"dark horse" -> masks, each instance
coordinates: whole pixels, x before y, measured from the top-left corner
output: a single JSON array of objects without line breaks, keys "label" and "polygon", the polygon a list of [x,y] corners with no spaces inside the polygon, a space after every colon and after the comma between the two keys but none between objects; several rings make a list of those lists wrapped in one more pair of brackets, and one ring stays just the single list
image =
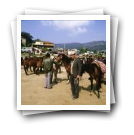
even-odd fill
[{"label": "dark horse", "polygon": [[94,61],[93,58],[88,58],[87,60],[83,62],[82,60],[82,75],[85,71],[86,72],[90,75],[89,79],[91,83],[91,90],[93,90],[93,78],[96,82],[96,88],[98,92],[98,93],[97,97],[100,98],[99,90],[101,87],[101,81],[103,73],[102,72],[100,67],[97,63],[97,62]]},{"label": "dark horse", "polygon": [[64,65],[65,68],[67,73],[67,79],[68,79],[67,83],[69,83],[70,76],[71,72],[71,58],[64,54],[59,54],[58,56],[59,62],[61,60],[63,65]]}]

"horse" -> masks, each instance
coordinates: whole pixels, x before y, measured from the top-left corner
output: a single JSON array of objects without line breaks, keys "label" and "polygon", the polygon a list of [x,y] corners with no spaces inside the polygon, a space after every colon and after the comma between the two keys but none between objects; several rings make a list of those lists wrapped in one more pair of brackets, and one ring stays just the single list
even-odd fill
[{"label": "horse", "polygon": [[23,62],[25,74],[28,75],[27,71],[28,73],[28,68],[30,68],[31,73],[32,71],[31,67],[33,67],[33,70],[35,74],[36,72],[36,75],[39,70],[39,67],[41,70],[42,67],[43,57],[31,57],[27,58],[27,56]]},{"label": "horse", "polygon": [[67,80],[68,78],[67,83],[69,83],[71,71],[71,58],[64,54],[59,54],[58,56],[59,62],[61,60],[64,67],[65,67],[67,74]]},{"label": "horse", "polygon": [[99,91],[101,87],[101,82],[102,76],[103,74],[101,69],[98,63],[96,62],[98,61],[94,61],[93,58],[88,58],[86,62],[85,60],[84,64],[82,60],[82,73],[81,74],[83,74],[85,72],[87,72],[89,75],[90,76],[89,79],[91,83],[91,90],[93,90],[93,78],[96,82],[96,88],[98,92],[98,98],[100,98],[100,96]]}]

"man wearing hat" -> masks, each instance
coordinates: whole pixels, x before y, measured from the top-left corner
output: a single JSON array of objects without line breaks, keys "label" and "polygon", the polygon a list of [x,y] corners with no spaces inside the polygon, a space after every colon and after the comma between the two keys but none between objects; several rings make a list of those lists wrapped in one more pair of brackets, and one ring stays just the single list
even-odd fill
[{"label": "man wearing hat", "polygon": [[70,80],[71,88],[73,99],[74,99],[78,98],[79,94],[79,81],[81,77],[81,75],[82,65],[80,59],[76,57],[75,52],[72,52],[70,56],[71,56],[72,60],[71,65],[71,71]]}]

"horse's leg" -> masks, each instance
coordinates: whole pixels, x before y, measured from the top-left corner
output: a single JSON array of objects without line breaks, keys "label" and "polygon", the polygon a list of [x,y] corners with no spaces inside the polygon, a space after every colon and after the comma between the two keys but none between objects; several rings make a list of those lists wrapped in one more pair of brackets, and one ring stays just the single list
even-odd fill
[{"label": "horse's leg", "polygon": [[28,67],[26,64],[26,71],[28,72],[29,65]]},{"label": "horse's leg", "polygon": [[38,70],[39,72],[39,66],[37,66],[37,68],[35,72],[37,73],[35,74],[39,74]]},{"label": "horse's leg", "polygon": [[61,67],[58,68],[59,72],[60,74],[61,72]]},{"label": "horse's leg", "polygon": [[71,73],[67,72],[67,77],[68,81],[67,79],[67,84],[69,84],[70,74]]},{"label": "horse's leg", "polygon": [[34,73],[36,73],[36,67],[34,65],[33,68]]},{"label": "horse's leg", "polygon": [[50,84],[52,84],[53,77],[53,73],[54,71],[52,69],[50,80]]},{"label": "horse's leg", "polygon": [[27,67],[24,62],[24,70],[26,75],[28,75],[27,71]]},{"label": "horse's leg", "polygon": [[101,87],[101,82],[100,78],[97,78],[96,81],[96,88],[98,92],[98,98],[100,98],[100,94],[99,91]]},{"label": "horse's leg", "polygon": [[42,64],[40,67],[40,72],[42,72]]},{"label": "horse's leg", "polygon": [[93,78],[90,76],[91,88],[91,92],[93,89]]},{"label": "horse's leg", "polygon": [[57,73],[58,75],[58,70],[57,68],[55,74],[56,82],[58,82]]},{"label": "horse's leg", "polygon": [[56,69],[53,70],[54,79],[54,83],[56,83]]},{"label": "horse's leg", "polygon": [[54,82],[57,83],[58,83],[57,78],[58,69],[55,69],[54,72]]},{"label": "horse's leg", "polygon": [[71,74],[68,70],[68,80],[70,80],[70,74]]},{"label": "horse's leg", "polygon": [[30,70],[32,73],[31,64],[30,66]]},{"label": "horse's leg", "polygon": [[29,66],[27,64],[26,69],[27,73],[28,72]]}]

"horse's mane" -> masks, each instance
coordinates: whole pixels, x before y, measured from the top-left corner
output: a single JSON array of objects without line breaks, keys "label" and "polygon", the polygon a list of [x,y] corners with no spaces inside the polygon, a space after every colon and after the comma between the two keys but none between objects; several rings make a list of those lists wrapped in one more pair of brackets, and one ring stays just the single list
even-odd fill
[{"label": "horse's mane", "polygon": [[59,54],[58,56],[62,55],[62,61],[67,61],[65,62],[70,63],[71,61],[71,57],[70,59],[67,55],[63,54]]}]

